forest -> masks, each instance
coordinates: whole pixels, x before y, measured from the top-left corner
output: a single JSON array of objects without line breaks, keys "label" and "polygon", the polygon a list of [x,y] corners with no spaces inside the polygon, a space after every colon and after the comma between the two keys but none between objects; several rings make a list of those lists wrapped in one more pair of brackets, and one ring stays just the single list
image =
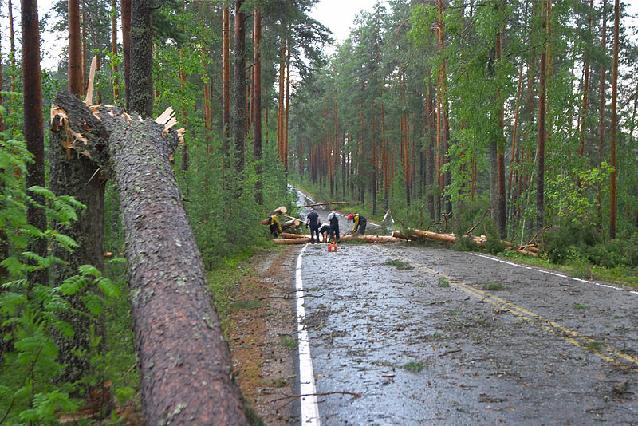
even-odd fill
[{"label": "forest", "polygon": [[[638,26],[626,3],[616,0],[387,0],[358,15],[346,40],[335,45],[330,30],[311,15],[319,0],[53,0],[51,11],[40,17],[37,0],[0,1],[0,14],[9,25],[1,27],[0,65],[0,424],[93,424],[170,424],[261,424],[232,379],[228,331],[229,291],[241,272],[237,265],[260,251],[275,249],[260,221],[279,205],[296,213],[296,197],[290,185],[378,221],[390,210],[398,230],[425,229],[443,233],[487,235],[486,249],[475,246],[470,238],[457,239],[454,249],[506,254],[504,242],[538,245],[541,253],[526,261],[630,285],[638,285]],[[43,67],[43,56],[52,47],[48,33],[63,47],[54,67]],[[203,378],[200,386],[181,371]]]}]

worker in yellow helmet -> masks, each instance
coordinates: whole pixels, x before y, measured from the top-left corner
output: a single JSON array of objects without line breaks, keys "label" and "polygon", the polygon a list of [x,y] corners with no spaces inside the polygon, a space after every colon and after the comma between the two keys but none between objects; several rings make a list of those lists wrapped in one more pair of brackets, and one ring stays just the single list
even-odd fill
[{"label": "worker in yellow helmet", "polygon": [[358,213],[351,213],[345,217],[353,222],[352,234],[354,235],[358,233],[360,235],[364,235],[367,224],[367,219]]},{"label": "worker in yellow helmet", "polygon": [[278,238],[279,236],[282,232],[282,226],[279,217],[282,213],[279,211],[275,212],[277,213],[271,215],[270,218],[269,222],[270,228],[270,232],[273,237],[274,238]]}]

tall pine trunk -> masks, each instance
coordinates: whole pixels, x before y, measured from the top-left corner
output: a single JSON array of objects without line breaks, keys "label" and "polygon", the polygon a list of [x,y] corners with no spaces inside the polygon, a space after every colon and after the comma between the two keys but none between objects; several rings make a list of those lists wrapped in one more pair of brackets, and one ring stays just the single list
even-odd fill
[{"label": "tall pine trunk", "polygon": [[618,125],[617,108],[617,85],[618,75],[620,35],[619,33],[620,19],[620,1],[616,0],[614,10],[614,34],[613,51],[612,74],[611,127],[610,152],[610,161],[612,169],[610,177],[610,219],[609,232],[611,240],[616,238],[617,226],[617,163],[616,152]]},{"label": "tall pine trunk", "polygon": [[152,27],[152,11],[154,7],[154,0],[136,0],[132,2],[131,17],[131,47],[130,70],[130,85],[129,110],[139,113],[144,118],[151,117],[153,110],[153,103],[154,99],[152,73],[152,50],[153,46]]},{"label": "tall pine trunk", "polygon": [[119,99],[119,74],[118,69],[116,65],[115,59],[117,54],[117,0],[111,0],[111,56],[112,54],[111,63],[112,80],[113,90],[113,96],[115,104]]},{"label": "tall pine trunk", "polygon": [[277,134],[278,151],[280,159],[282,165],[285,166],[285,157],[287,156],[284,150],[284,138],[283,134],[284,118],[284,106],[286,61],[286,46],[285,41],[282,40],[280,50],[280,58],[278,82],[278,91]]},{"label": "tall pine trunk", "polygon": [[545,208],[544,203],[544,184],[545,162],[546,125],[546,79],[548,56],[549,46],[550,40],[548,40],[548,23],[551,18],[549,11],[551,7],[551,0],[543,0],[542,23],[543,49],[541,56],[539,87],[538,129],[537,140],[537,177],[536,220],[538,230],[542,229],[544,225]]},{"label": "tall pine trunk", "polygon": [[257,179],[255,185],[255,200],[259,205],[263,204],[263,188],[262,175],[263,171],[262,156],[262,133],[261,100],[261,42],[262,34],[261,11],[258,7],[254,12],[254,23],[253,35],[254,39],[253,46],[254,51],[253,78],[253,153],[256,164],[256,169]]},{"label": "tall pine trunk", "polygon": [[283,118],[284,122],[283,127],[284,153],[284,168],[287,174],[288,170],[288,161],[289,141],[288,137],[289,129],[289,117],[290,95],[290,49],[289,42],[287,39],[286,46],[286,69],[285,78],[286,82],[285,91],[285,113]]},{"label": "tall pine trunk", "polygon": [[130,109],[130,94],[131,56],[131,4],[132,0],[120,0],[122,33],[123,56],[124,70],[124,78],[126,101],[126,105],[127,109]]},{"label": "tall pine trunk", "polygon": [[234,149],[234,167],[237,172],[242,173],[244,168],[245,156],[246,115],[246,31],[245,27],[246,17],[245,13],[241,10],[244,0],[235,0],[234,33],[234,99],[235,101],[233,127]]},{"label": "tall pine trunk", "polygon": [[222,26],[222,107],[223,109],[222,116],[223,136],[222,149],[224,157],[228,157],[230,153],[231,112],[230,64],[231,63],[230,52],[230,11],[228,6],[223,7]]},{"label": "tall pine trunk", "polygon": [[[39,22],[37,8],[37,0],[22,0],[22,41],[23,45],[22,54],[23,103],[24,119],[24,135],[27,150],[32,154],[32,161],[27,164],[26,187],[38,186],[45,187],[45,159],[42,107],[41,72],[40,63],[40,41]],[[48,227],[44,209],[29,203],[27,207],[27,223],[43,231]],[[46,239],[42,238],[34,238],[31,242],[30,250],[42,257],[48,256]],[[48,273],[46,269],[33,273],[30,277],[31,284],[48,284]],[[35,194],[31,194],[36,203],[44,205],[45,201],[42,197]]]},{"label": "tall pine trunk", "polygon": [[[598,165],[602,164],[606,135],[606,124],[605,120],[606,112],[606,65],[604,60],[601,62],[599,80],[600,78],[599,91],[599,116],[598,131],[599,135],[598,148]],[[601,49],[604,53],[605,58],[607,54],[607,42],[606,38],[607,26],[607,0],[603,0],[602,9]],[[602,187],[599,185],[596,204],[598,213],[599,224],[602,228]]]},{"label": "tall pine trunk", "polygon": [[[506,238],[507,226],[506,203],[507,199],[505,185],[505,167],[504,154],[505,148],[504,125],[504,110],[499,90],[497,103],[499,101],[497,116],[498,140],[496,140],[496,159],[497,165],[496,169],[497,175],[497,195],[496,199],[497,219],[497,227],[499,232],[500,238]],[[500,29],[496,36],[495,57],[497,63],[501,60],[502,54],[502,33]]]},{"label": "tall pine trunk", "polygon": [[10,83],[10,91],[15,93],[15,71],[16,67],[15,54],[15,32],[13,12],[13,5],[12,0],[9,0],[8,3],[9,27],[9,40],[10,44],[9,57],[9,63],[11,68]]},{"label": "tall pine trunk", "polygon": [[83,89],[82,62],[83,64],[81,33],[80,18],[80,9],[79,0],[68,0],[69,38],[69,50],[68,73],[68,83],[69,91],[79,97],[83,95]]},{"label": "tall pine trunk", "polygon": [[[583,89],[583,95],[580,115],[579,116],[579,122],[580,126],[579,131],[579,150],[578,152],[580,157],[584,157],[585,147],[585,142],[588,120],[587,120],[589,105],[590,73],[590,54],[587,50],[583,53],[584,59],[583,68],[584,66]],[[593,0],[590,0],[588,14],[588,30],[591,34],[593,22]]]}]

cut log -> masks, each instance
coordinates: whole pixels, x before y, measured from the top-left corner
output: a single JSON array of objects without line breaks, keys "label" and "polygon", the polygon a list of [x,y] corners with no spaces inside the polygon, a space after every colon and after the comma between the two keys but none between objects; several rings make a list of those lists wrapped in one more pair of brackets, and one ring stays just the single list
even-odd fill
[{"label": "cut log", "polygon": [[281,225],[283,230],[290,229],[294,229],[300,227],[302,223],[300,219],[291,219]]},{"label": "cut log", "polygon": [[306,235],[289,233],[284,232],[281,234],[281,238],[284,239],[310,239],[311,237],[310,235]]},{"label": "cut log", "polygon": [[284,206],[280,206],[282,207],[279,207],[274,210],[273,209],[273,214],[281,213],[282,215],[286,215],[287,213],[287,208]]},{"label": "cut log", "polygon": [[449,243],[454,243],[456,240],[456,236],[453,234],[441,234],[430,231],[413,230],[412,232],[418,237],[438,241]]},{"label": "cut log", "polygon": [[[178,133],[150,119],[142,120],[137,116],[132,118],[118,108],[97,106],[90,110],[77,97],[62,93],[56,99],[57,105],[53,110],[52,130],[72,138],[63,142],[64,147],[95,162],[102,172],[113,175],[120,193],[121,211],[126,239],[130,289],[138,358],[142,377],[141,381],[143,409],[147,424],[247,424],[236,385],[232,381],[230,359],[227,345],[223,339],[217,315],[211,305],[211,298],[206,289],[205,273],[199,252],[181,202],[181,197],[169,160],[179,141]],[[86,122],[78,121],[68,111],[81,111],[96,118],[89,128]]]},{"label": "cut log", "polygon": [[311,242],[310,238],[296,239],[285,239],[281,238],[283,239],[273,239],[273,243],[280,245],[286,245],[305,244]]}]

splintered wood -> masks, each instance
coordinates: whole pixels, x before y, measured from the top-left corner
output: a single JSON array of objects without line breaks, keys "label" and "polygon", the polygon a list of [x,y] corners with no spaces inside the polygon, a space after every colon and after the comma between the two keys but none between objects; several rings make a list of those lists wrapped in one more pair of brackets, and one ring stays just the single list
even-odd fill
[{"label": "splintered wood", "polygon": [[84,102],[88,106],[93,105],[94,83],[95,76],[97,67],[97,58],[94,56],[91,63],[89,76],[87,93]]}]

